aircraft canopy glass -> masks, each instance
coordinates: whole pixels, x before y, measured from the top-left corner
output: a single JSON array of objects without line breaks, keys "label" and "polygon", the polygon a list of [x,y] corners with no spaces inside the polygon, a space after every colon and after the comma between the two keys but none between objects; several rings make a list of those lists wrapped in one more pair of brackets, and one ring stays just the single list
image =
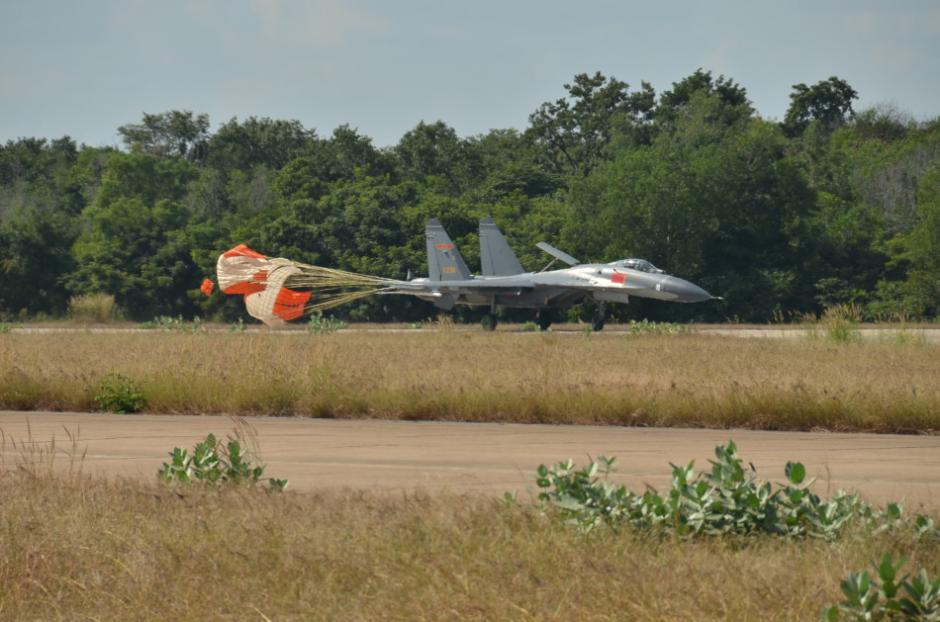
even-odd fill
[{"label": "aircraft canopy glass", "polygon": [[655,273],[664,273],[664,271],[655,267],[652,263],[644,259],[630,258],[612,262],[608,264],[618,268],[626,268],[644,272]]}]

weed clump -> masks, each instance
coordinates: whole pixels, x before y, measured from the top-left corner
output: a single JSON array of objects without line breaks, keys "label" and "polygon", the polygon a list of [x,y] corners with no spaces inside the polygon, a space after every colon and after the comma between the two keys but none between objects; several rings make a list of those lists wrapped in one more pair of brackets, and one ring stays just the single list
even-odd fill
[{"label": "weed clump", "polygon": [[312,315],[311,316],[307,326],[307,331],[312,334],[328,334],[347,327],[347,322],[331,317],[325,317],[319,312]]},{"label": "weed clump", "polygon": [[206,332],[201,319],[197,316],[190,322],[187,321],[180,315],[176,317],[166,316],[158,316],[152,320],[142,324],[141,328],[150,330],[155,329],[192,334]]},{"label": "weed clump", "polygon": [[116,315],[115,299],[113,295],[100,293],[74,296],[68,301],[69,316],[73,321],[81,323],[108,323],[115,319]]},{"label": "weed clump", "polygon": [[855,305],[842,304],[830,307],[825,310],[821,318],[817,318],[815,315],[803,317],[812,324],[808,334],[811,339],[818,339],[822,338],[833,343],[842,344],[859,343],[863,337],[858,329],[858,325],[862,318],[861,310]]},{"label": "weed clump", "polygon": [[[167,483],[175,482],[186,484],[199,483],[212,486],[241,485],[255,486],[259,483],[266,467],[252,464],[248,454],[237,438],[231,438],[223,445],[213,434],[209,434],[204,440],[197,443],[191,454],[184,448],[176,447],[169,453],[171,461],[158,470],[158,478]],[[288,480],[271,478],[268,481],[271,490],[282,491],[288,486]]]},{"label": "weed clump", "polygon": [[134,413],[139,412],[146,407],[147,400],[139,386],[131,379],[121,374],[111,373],[102,378],[98,385],[94,399],[100,410],[117,413]]},{"label": "weed clump", "polygon": [[693,461],[685,466],[672,465],[672,484],[670,490],[662,495],[652,489],[638,494],[606,481],[616,462],[614,458],[601,457],[578,470],[570,459],[552,467],[538,466],[536,479],[543,510],[554,512],[563,520],[586,532],[602,525],[618,529],[624,526],[687,538],[695,536],[743,536],[767,534],[792,538],[812,537],[831,541],[838,538],[850,523],[863,524],[875,534],[907,526],[919,536],[940,537],[932,519],[923,515],[907,521],[899,504],[891,502],[881,511],[863,503],[858,495],[840,491],[827,501],[809,491],[815,480],[805,481],[806,467],[798,462],[788,462],[785,469],[787,483],[783,485],[757,480],[755,469],[746,470],[733,442],[716,447],[710,471],[695,473]]},{"label": "weed clump", "polygon": [[657,322],[645,319],[638,321],[630,320],[628,335],[676,335],[689,332],[687,327],[678,323],[668,322]]},{"label": "weed clump", "polygon": [[940,620],[940,576],[932,579],[924,567],[913,577],[898,575],[906,559],[902,555],[896,563],[891,554],[885,554],[880,563],[873,563],[875,574],[871,575],[866,571],[851,574],[841,582],[841,589],[846,599],[841,603],[830,607],[825,611],[825,619],[831,622],[843,620],[898,620],[915,622]]}]

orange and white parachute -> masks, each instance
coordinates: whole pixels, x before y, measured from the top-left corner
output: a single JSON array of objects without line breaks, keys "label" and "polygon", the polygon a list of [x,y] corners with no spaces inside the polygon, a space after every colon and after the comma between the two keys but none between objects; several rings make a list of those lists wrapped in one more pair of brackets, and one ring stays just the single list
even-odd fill
[{"label": "orange and white parachute", "polygon": [[288,277],[300,273],[300,269],[287,259],[271,259],[241,244],[220,255],[217,264],[218,287],[226,294],[239,294],[244,296],[246,308],[249,314],[269,325],[276,325],[302,316],[306,305],[312,295],[312,291],[301,292],[283,286]]},{"label": "orange and white parachute", "polygon": [[[271,258],[254,251],[242,243],[220,255],[217,264],[217,277],[220,290],[227,294],[244,295],[247,313],[272,327],[298,318],[308,312],[325,310],[375,293],[398,283],[398,281],[305,264],[282,258]],[[211,288],[204,284],[203,290],[211,294]]]}]

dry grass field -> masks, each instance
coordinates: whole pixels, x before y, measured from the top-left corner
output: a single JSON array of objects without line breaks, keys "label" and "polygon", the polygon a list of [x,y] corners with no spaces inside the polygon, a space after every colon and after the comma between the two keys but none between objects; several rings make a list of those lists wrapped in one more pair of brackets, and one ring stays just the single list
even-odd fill
[{"label": "dry grass field", "polygon": [[824,339],[754,340],[697,335],[615,336],[486,333],[447,331],[382,334],[224,333],[194,334],[163,332],[120,334],[86,333],[0,334],[0,409],[95,410],[100,381],[108,374],[121,373],[140,389],[149,412],[263,414],[327,417],[610,424],[802,430],[816,429],[919,433],[940,431],[940,347],[918,343],[875,341],[836,344]]},{"label": "dry grass field", "polygon": [[584,536],[532,510],[480,496],[380,496],[364,493],[274,494],[238,488],[224,491],[170,488],[155,483],[95,480],[79,474],[53,476],[41,468],[0,474],[0,619],[85,620],[135,619],[341,620],[817,620],[825,605],[840,601],[839,580],[849,572],[865,568],[885,551],[909,555],[908,569],[940,570],[940,542],[912,541],[909,535],[850,535],[833,544],[815,540],[787,541],[766,537],[664,541],[605,530]]},{"label": "dry grass field", "polygon": [[[535,510],[525,498],[517,505],[483,494],[265,491],[240,488],[209,490],[128,479],[106,479],[50,466],[51,456],[27,448],[19,462],[0,469],[0,619],[87,620],[180,618],[282,620],[812,620],[841,598],[838,581],[888,552],[908,556],[907,569],[940,572],[940,540],[915,540],[909,529],[879,534],[849,532],[835,543],[768,536],[706,538],[684,541],[604,528],[585,535]],[[0,408],[94,410],[103,377],[119,372],[137,386],[150,412],[268,414],[329,417],[626,424],[922,432],[940,430],[940,348],[916,343],[747,340],[696,335],[624,336],[481,333],[447,331],[400,334],[136,333],[0,334]]]}]

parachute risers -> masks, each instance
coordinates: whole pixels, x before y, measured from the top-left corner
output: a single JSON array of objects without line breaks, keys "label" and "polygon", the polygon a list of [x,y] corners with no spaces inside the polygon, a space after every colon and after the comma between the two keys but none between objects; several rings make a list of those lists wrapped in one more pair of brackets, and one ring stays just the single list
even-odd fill
[{"label": "parachute risers", "polygon": [[312,295],[312,291],[301,292],[284,287],[285,281],[291,276],[301,274],[301,270],[291,261],[284,259],[273,259],[252,250],[242,243],[220,255],[217,264],[217,274],[219,287],[224,294],[243,295],[248,314],[270,326],[275,326],[300,317],[304,314],[306,306]]}]

